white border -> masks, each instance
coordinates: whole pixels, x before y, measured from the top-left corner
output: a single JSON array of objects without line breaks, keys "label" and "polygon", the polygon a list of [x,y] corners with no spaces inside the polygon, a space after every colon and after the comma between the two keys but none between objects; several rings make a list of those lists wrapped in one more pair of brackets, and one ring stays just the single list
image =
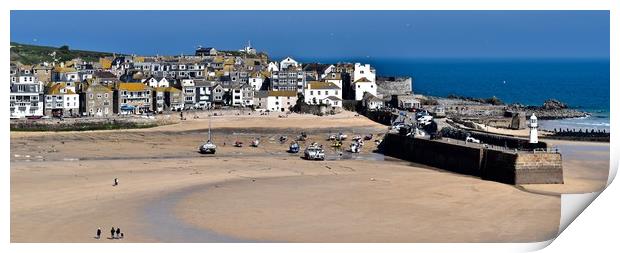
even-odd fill
[{"label": "white border", "polygon": [[[403,10],[407,9],[430,10],[612,10],[611,31],[611,69],[619,69],[617,53],[619,17],[613,13],[618,10],[618,1],[604,0],[503,0],[499,1],[481,0],[466,0],[403,1],[387,0],[376,1],[360,0],[349,0],[277,1],[248,1],[232,0],[211,2],[198,0],[157,1],[153,0],[116,0],[94,1],[62,0],[47,1],[37,0],[12,0],[2,3],[4,10],[1,15],[0,20],[3,29],[2,38],[6,46],[10,40],[9,10],[77,10],[84,9],[117,10],[127,9],[138,10],[192,10],[203,9],[226,10],[276,10],[299,9],[324,10],[332,9],[349,10]],[[2,197],[1,195],[3,226],[0,235],[11,252],[53,251],[74,252],[147,251],[162,252],[198,250],[279,252],[353,251],[360,252],[409,252],[413,250],[449,252],[470,252],[524,251],[540,249],[551,242],[532,244],[275,244],[198,244],[33,244],[9,244],[10,228],[10,185],[9,158],[2,161],[5,169]],[[618,210],[617,197],[620,190],[612,185],[593,204],[588,210],[564,231],[549,250],[556,252],[577,249],[588,250],[595,242],[598,246],[606,245],[609,252],[618,247],[615,244],[618,221]],[[617,93],[618,75],[611,70],[611,133],[617,132],[618,119],[614,108],[618,108]],[[3,120],[2,149],[6,158],[10,153],[8,119],[8,111],[0,109],[0,119]],[[613,169],[609,173],[615,176],[618,164],[618,145],[612,140],[611,147],[611,162]],[[2,53],[5,60],[0,62],[2,69],[9,69],[9,51],[5,49]],[[617,135],[612,135],[612,139],[617,140]]]}]

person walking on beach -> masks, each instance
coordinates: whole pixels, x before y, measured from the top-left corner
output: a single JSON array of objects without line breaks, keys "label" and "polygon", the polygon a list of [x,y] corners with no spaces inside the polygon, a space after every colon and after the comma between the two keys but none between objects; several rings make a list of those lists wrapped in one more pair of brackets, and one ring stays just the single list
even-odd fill
[{"label": "person walking on beach", "polygon": [[121,232],[120,234],[120,238],[123,239],[124,237],[124,233]]},{"label": "person walking on beach", "polygon": [[116,234],[117,238],[121,239],[120,238],[121,231],[120,228],[117,228],[116,230]]},{"label": "person walking on beach", "polygon": [[116,178],[115,177],[113,186],[117,186],[118,184],[118,178]]},{"label": "person walking on beach", "polygon": [[112,226],[110,233],[111,231],[111,239],[114,239],[115,228],[113,227]]},{"label": "person walking on beach", "polygon": [[99,240],[101,235],[101,231],[102,232],[100,227],[99,226],[96,232],[96,239],[98,239]]}]

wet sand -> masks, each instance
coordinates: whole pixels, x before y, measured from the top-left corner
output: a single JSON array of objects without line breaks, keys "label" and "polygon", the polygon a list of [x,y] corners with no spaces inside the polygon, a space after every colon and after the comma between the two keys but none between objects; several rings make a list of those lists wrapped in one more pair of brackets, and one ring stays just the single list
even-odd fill
[{"label": "wet sand", "polygon": [[[286,241],[323,242],[506,241],[545,240],[554,235],[559,224],[560,197],[551,195],[530,193],[513,186],[482,180],[388,158],[384,162],[381,155],[372,153],[375,144],[368,141],[361,154],[340,156],[338,151],[328,148],[328,161],[307,161],[285,151],[290,141],[281,144],[276,138],[285,133],[291,139],[304,129],[311,135],[309,140],[329,145],[325,138],[328,134],[343,131],[350,135],[372,133],[376,136],[385,132],[385,127],[350,113],[326,117],[292,115],[287,118],[272,116],[231,116],[214,117],[212,121],[214,139],[218,145],[218,155],[199,155],[195,150],[206,137],[207,120],[203,118],[150,129],[51,133],[11,133],[11,242],[191,242]],[[598,181],[601,173],[587,164],[573,162],[576,179]],[[100,227],[108,238],[110,226],[119,226],[126,236],[123,240],[93,239],[96,228]],[[248,145],[253,138],[261,138],[261,147],[253,148]],[[237,149],[230,145],[238,139],[247,145]],[[568,184],[563,190],[589,190]],[[119,178],[120,186],[112,187],[113,178]],[[600,150],[587,150],[604,156]],[[566,154],[565,165],[572,160]]]},{"label": "wet sand", "polygon": [[543,140],[556,147],[562,152],[563,162],[563,170],[564,184],[554,184],[526,185],[520,186],[527,191],[558,195],[564,193],[586,193],[595,192],[603,190],[606,185],[609,174],[610,158],[610,147],[609,143],[592,142],[582,142],[555,140]]}]

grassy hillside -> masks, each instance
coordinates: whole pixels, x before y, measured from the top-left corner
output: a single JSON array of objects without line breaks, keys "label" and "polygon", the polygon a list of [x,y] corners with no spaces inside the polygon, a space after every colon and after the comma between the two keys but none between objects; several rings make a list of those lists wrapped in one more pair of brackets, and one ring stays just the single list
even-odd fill
[{"label": "grassy hillside", "polygon": [[23,64],[34,64],[46,61],[51,62],[54,60],[53,53],[56,52],[55,58],[60,61],[65,61],[80,57],[88,61],[93,60],[97,60],[99,57],[112,56],[112,53],[90,51],[78,50],[73,50],[66,46],[57,47],[44,46],[30,45],[11,42],[10,57],[11,61],[17,61]]}]

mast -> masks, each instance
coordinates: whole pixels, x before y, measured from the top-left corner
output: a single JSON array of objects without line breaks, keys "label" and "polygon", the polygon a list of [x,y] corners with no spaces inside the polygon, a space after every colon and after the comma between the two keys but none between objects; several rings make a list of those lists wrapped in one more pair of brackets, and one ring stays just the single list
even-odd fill
[{"label": "mast", "polygon": [[208,137],[208,141],[211,141],[211,118],[209,115],[209,124]]}]

